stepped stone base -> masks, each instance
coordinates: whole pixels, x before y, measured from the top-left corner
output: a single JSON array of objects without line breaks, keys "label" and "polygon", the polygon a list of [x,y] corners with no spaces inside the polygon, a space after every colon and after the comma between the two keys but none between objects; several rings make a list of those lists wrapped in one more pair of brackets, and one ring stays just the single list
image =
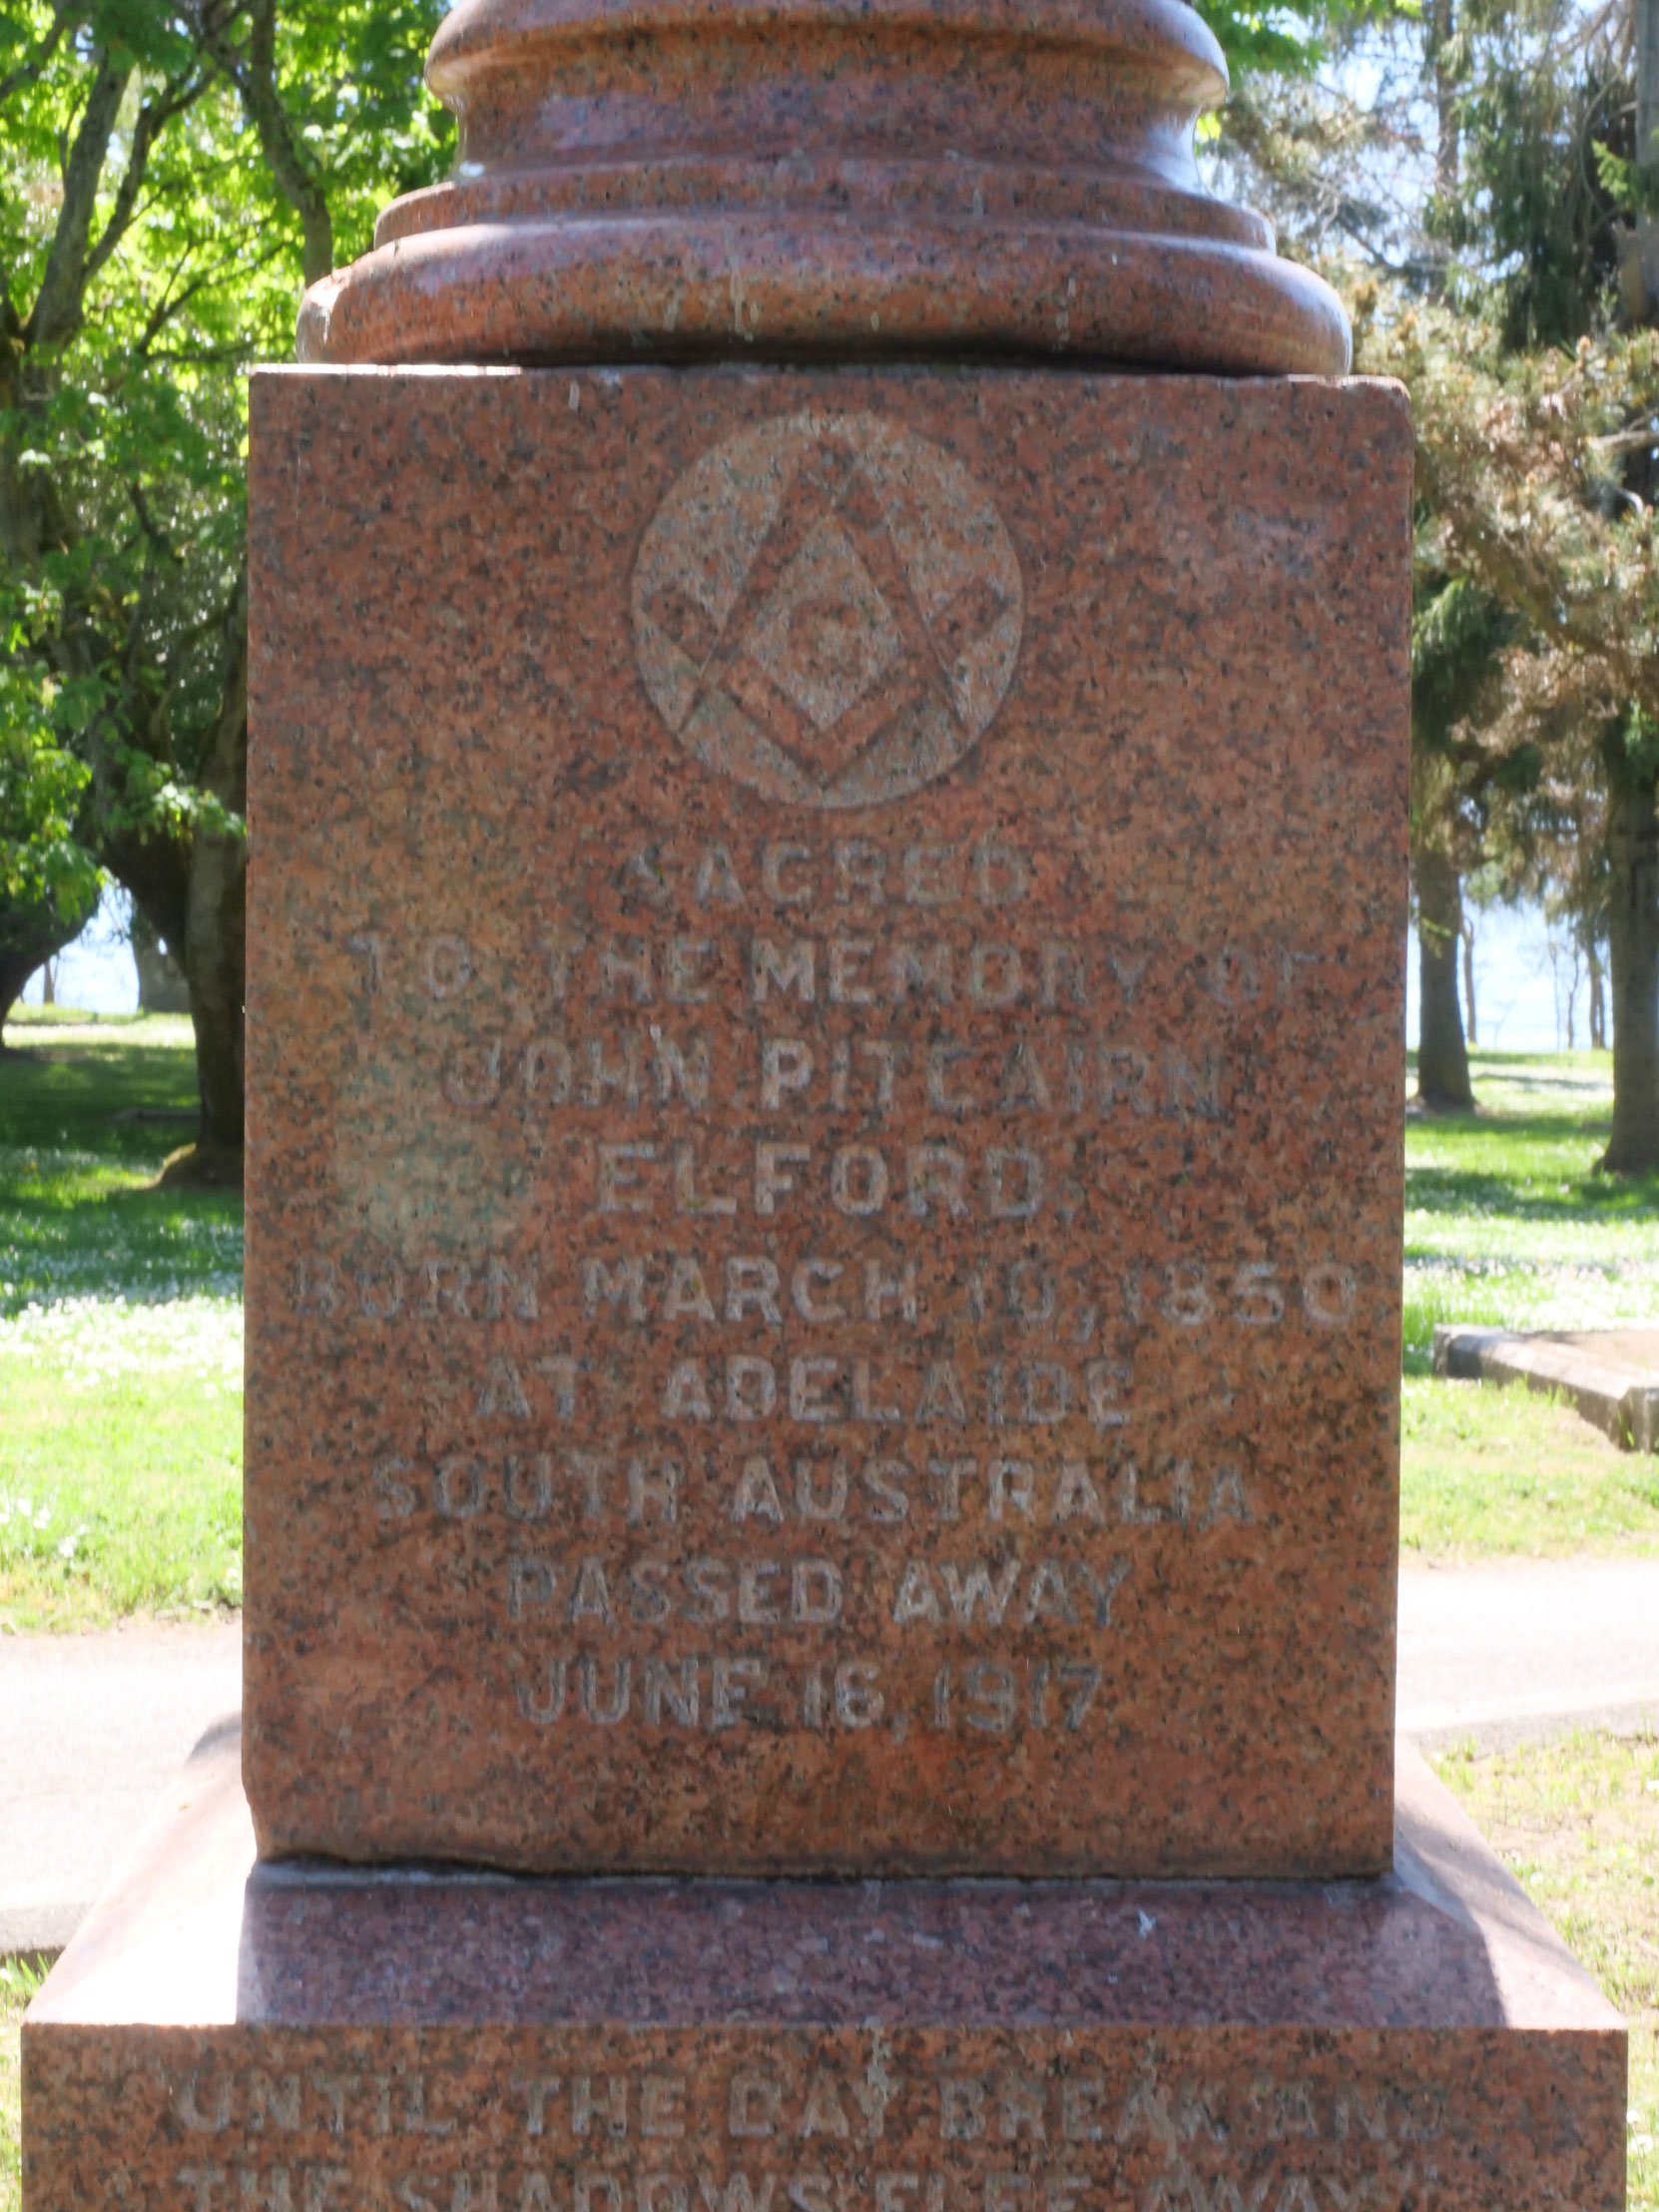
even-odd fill
[{"label": "stepped stone base", "polygon": [[753,1884],[529,1879],[434,1871],[256,1866],[234,1722],[207,1738],[128,1865],[61,1959],[24,2021],[24,2189],[29,2212],[164,2207],[175,2212],[1056,2212],[1127,2206],[1199,2212],[1323,2212],[1623,2207],[1626,2036],[1613,2012],[1409,1749],[1399,1752],[1394,1874],[1340,1884]]}]

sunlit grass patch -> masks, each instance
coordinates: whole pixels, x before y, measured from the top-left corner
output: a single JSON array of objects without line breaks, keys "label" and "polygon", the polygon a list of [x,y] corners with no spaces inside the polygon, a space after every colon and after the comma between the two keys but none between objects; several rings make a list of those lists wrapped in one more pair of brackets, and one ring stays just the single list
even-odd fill
[{"label": "sunlit grass patch", "polygon": [[1433,1762],[1470,1817],[1630,2024],[1630,2091],[1628,2100],[1629,2212],[1659,2212],[1659,1738],[1631,1741],[1586,1733],[1479,1761],[1455,1752]]},{"label": "sunlit grass patch", "polygon": [[1513,1055],[1471,1054],[1478,1113],[1411,1119],[1406,1130],[1404,1329],[1407,1373],[1426,1373],[1436,1323],[1532,1328],[1591,1328],[1659,1320],[1659,1177],[1609,1178],[1595,1172],[1611,1127],[1610,1063],[1606,1054]]},{"label": "sunlit grass patch", "polygon": [[84,1301],[28,1312],[0,1325],[0,1620],[17,1630],[97,1624],[138,1609],[171,1610],[241,1603],[242,1316],[240,1302],[197,1298],[160,1306]]},{"label": "sunlit grass patch", "polygon": [[242,1283],[242,1205],[236,1194],[149,1190],[151,1177],[97,1163],[83,1167],[41,1154],[47,1164],[34,1178],[0,1150],[0,1315],[15,1316],[31,1305],[111,1296],[168,1303],[193,1294],[240,1298]]},{"label": "sunlit grass patch", "polygon": [[1405,1377],[1401,1404],[1401,1544],[1408,1554],[1564,1554],[1589,1550],[1659,1551],[1659,1455],[1622,1451],[1564,1400],[1525,1389]]},{"label": "sunlit grass patch", "polygon": [[16,1629],[93,1625],[138,1609],[169,1611],[241,1602],[242,1204],[237,1194],[153,1188],[163,1160],[193,1133],[196,1090],[191,1025],[183,1016],[91,1023],[63,1019],[7,1025],[7,1044],[27,1047],[0,1060],[0,1621]]},{"label": "sunlit grass patch", "polygon": [[27,1307],[87,1296],[165,1302],[193,1295],[241,1297],[242,1203],[237,1193],[152,1188],[168,1154],[190,1140],[195,1131],[197,1096],[191,1025],[187,1017],[163,1016],[123,1020],[7,1023],[5,1041],[13,1050],[0,1060],[0,1316],[15,1316]]}]

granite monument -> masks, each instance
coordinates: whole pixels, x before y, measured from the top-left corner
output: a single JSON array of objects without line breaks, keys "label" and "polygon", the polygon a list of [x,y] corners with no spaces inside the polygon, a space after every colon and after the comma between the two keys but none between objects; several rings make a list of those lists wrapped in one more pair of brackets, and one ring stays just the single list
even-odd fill
[{"label": "granite monument", "polygon": [[1618,2019],[1393,1732],[1411,430],[1399,391],[1353,378],[1340,303],[1197,180],[1193,120],[1226,89],[1215,42],[1182,0],[461,0],[429,64],[462,129],[454,182],[389,209],[372,254],[306,295],[297,366],[255,377],[252,430],[246,1693],[43,1989],[25,2024],[26,2206],[229,2212],[1504,2212],[1622,2205],[1625,2049]]}]

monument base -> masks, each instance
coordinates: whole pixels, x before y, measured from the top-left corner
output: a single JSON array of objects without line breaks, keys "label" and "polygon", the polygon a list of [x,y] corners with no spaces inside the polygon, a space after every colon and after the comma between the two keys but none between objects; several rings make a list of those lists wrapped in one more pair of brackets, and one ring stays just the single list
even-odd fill
[{"label": "monument base", "polygon": [[1407,1746],[1398,1755],[1395,1873],[1380,1881],[1328,1884],[805,1884],[523,1879],[458,1871],[256,1865],[234,1721],[207,1737],[131,1860],[65,1952],[23,2022],[24,2195],[30,2212],[83,2212],[106,2205],[186,2212],[1083,2212],[1125,2205],[1198,2212],[1382,2212],[1382,2208],[1622,2208],[1627,2037],[1616,2015]]}]

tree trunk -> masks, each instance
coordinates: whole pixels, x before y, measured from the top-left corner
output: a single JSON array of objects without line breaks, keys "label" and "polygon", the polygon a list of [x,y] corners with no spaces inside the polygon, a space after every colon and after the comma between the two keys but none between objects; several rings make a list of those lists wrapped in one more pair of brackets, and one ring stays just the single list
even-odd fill
[{"label": "tree trunk", "polygon": [[[1659,161],[1659,0],[1633,0],[1633,17],[1636,88],[1635,158],[1638,169],[1650,179]],[[1617,242],[1620,262],[1619,284],[1626,315],[1633,322],[1651,321],[1659,302],[1659,223],[1644,209],[1637,214],[1634,233],[1619,232]]]},{"label": "tree trunk", "polygon": [[1436,124],[1435,191],[1448,206],[1456,200],[1460,171],[1460,120],[1457,103],[1457,74],[1453,64],[1453,45],[1455,33],[1454,0],[1428,0],[1421,13],[1433,90]]},{"label": "tree trunk", "polygon": [[1469,1110],[1473,1102],[1457,987],[1457,962],[1461,925],[1460,885],[1456,869],[1444,854],[1428,848],[1416,856],[1419,952],[1420,1014],[1416,1097],[1433,1110]]},{"label": "tree trunk", "polygon": [[225,614],[223,678],[219,709],[199,774],[199,787],[237,826],[219,829],[209,811],[200,814],[186,838],[101,826],[100,856],[141,908],[155,932],[182,953],[194,1026],[201,1115],[198,1143],[166,1169],[167,1182],[236,1183],[242,1174],[244,1041],[246,840],[239,823],[246,806],[247,692],[247,594],[244,574]]},{"label": "tree trunk", "polygon": [[1463,1001],[1466,1012],[1466,1042],[1469,1047],[1476,1047],[1478,1043],[1473,957],[1474,947],[1474,934],[1472,920],[1465,913],[1461,916],[1460,927],[1462,959]]},{"label": "tree trunk", "polygon": [[[204,1172],[240,1177],[244,1132],[244,1012],[246,965],[246,838],[240,830],[226,832],[200,820],[193,835],[184,959],[195,1029],[202,1119],[198,1150]],[[246,809],[247,737],[247,599],[245,575],[225,619],[226,657],[220,709],[211,746],[203,765],[202,784],[228,813],[240,820]]]},{"label": "tree trunk", "polygon": [[1659,773],[1639,768],[1630,760],[1622,729],[1616,728],[1602,742],[1602,756],[1608,791],[1607,842],[1611,876],[1608,922],[1611,1009],[1613,1020],[1613,1114],[1611,1139],[1600,1166],[1610,1173],[1640,1173],[1659,1170]]},{"label": "tree trunk", "polygon": [[1607,1033],[1603,970],[1594,936],[1589,934],[1585,946],[1589,980],[1589,1024],[1591,1049],[1603,1050],[1607,1047]]},{"label": "tree trunk", "polygon": [[186,949],[202,1114],[198,1151],[223,1157],[226,1173],[237,1174],[244,1140],[245,845],[241,837],[229,837],[197,828],[191,879],[191,920]]},{"label": "tree trunk", "polygon": [[0,949],[0,1053],[8,1050],[4,1042],[4,1025],[29,978],[39,963],[32,960],[26,965],[19,959]]},{"label": "tree trunk", "polygon": [[135,908],[129,935],[138,977],[138,1002],[141,1013],[188,1013],[190,1004],[188,984],[181,965],[142,910]]},{"label": "tree trunk", "polygon": [[56,1006],[56,979],[54,961],[51,957],[42,964],[42,1007]]},{"label": "tree trunk", "polygon": [[95,906],[62,915],[54,899],[46,898],[15,904],[0,899],[0,1029],[29,978],[81,932]]}]

